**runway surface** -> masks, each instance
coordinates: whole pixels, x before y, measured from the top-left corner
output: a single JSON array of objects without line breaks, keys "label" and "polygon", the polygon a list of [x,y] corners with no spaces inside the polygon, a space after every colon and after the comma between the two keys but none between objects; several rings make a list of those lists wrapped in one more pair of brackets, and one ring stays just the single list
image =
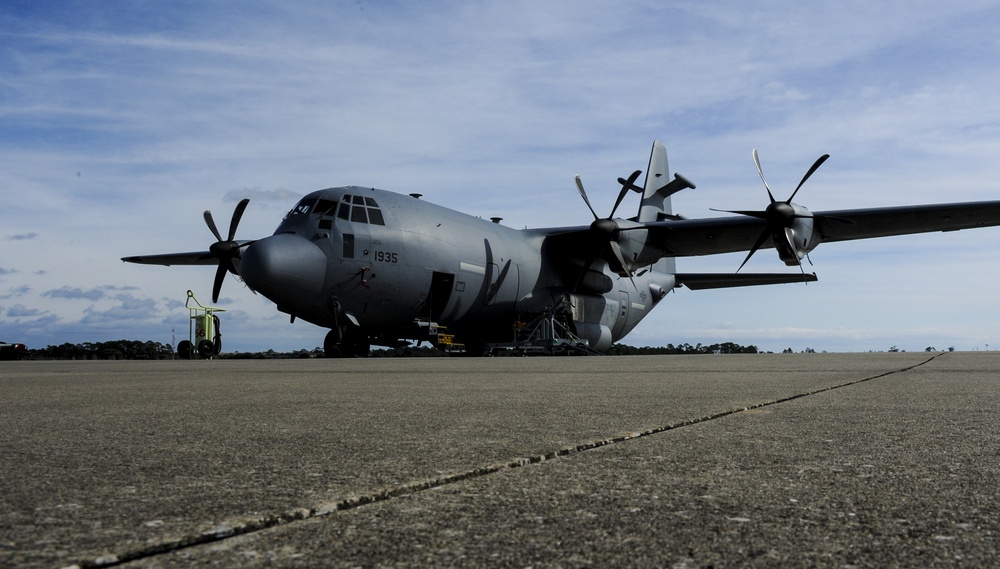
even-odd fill
[{"label": "runway surface", "polygon": [[748,566],[997,566],[1000,562],[1000,352],[553,358],[106,362],[0,362],[0,567],[121,566],[125,567],[252,566]]}]

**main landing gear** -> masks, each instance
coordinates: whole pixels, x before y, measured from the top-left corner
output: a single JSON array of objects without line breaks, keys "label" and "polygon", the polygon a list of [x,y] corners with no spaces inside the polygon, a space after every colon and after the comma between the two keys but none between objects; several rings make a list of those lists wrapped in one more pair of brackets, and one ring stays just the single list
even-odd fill
[{"label": "main landing gear", "polygon": [[355,328],[350,326],[342,333],[336,329],[330,330],[325,339],[324,344],[324,350],[326,358],[363,358],[369,356],[371,346],[368,337],[362,334]]}]

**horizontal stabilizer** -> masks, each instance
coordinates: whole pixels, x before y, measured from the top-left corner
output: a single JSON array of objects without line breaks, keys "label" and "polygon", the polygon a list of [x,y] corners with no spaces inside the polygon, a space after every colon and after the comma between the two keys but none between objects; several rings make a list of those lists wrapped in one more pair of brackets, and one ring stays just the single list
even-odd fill
[{"label": "horizontal stabilizer", "polygon": [[726,273],[675,273],[676,286],[685,286],[692,290],[696,290],[777,284],[789,284],[805,282],[814,282],[818,280],[816,274],[772,273],[750,274]]}]

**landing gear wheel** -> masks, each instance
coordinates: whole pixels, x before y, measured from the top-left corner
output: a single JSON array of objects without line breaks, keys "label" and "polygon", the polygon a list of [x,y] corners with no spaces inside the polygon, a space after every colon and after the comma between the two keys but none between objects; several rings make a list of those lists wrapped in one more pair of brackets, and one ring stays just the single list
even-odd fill
[{"label": "landing gear wheel", "polygon": [[492,357],[494,354],[493,348],[489,346],[484,342],[476,340],[465,342],[465,350],[461,355],[468,357]]},{"label": "landing gear wheel", "polygon": [[370,356],[370,344],[367,339],[358,339],[349,343],[344,343],[341,348],[349,357],[366,358]]},{"label": "landing gear wheel", "polygon": [[192,359],[193,351],[193,347],[191,342],[187,340],[183,340],[178,342],[176,350],[178,355],[181,359],[185,359],[188,360]]},{"label": "landing gear wheel", "polygon": [[342,357],[340,346],[338,339],[339,334],[338,334],[337,330],[330,330],[326,336],[324,342],[324,353],[326,358],[338,358]]},{"label": "landing gear wheel", "polygon": [[369,337],[361,332],[357,327],[349,327],[345,332],[341,341],[341,349],[343,357],[366,358],[370,356],[370,342]]},{"label": "landing gear wheel", "polygon": [[368,337],[350,328],[348,331],[344,333],[338,343],[338,335],[337,330],[331,330],[327,335],[324,342],[324,353],[327,358],[367,358],[370,354],[370,342]]}]

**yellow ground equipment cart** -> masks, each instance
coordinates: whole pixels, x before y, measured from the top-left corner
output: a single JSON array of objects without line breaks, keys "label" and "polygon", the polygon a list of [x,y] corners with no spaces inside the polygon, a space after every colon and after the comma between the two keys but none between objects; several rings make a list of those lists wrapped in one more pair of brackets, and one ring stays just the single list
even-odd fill
[{"label": "yellow ground equipment cart", "polygon": [[221,353],[222,345],[221,339],[220,320],[216,313],[226,311],[217,307],[204,306],[196,299],[192,291],[188,290],[185,306],[189,311],[189,340],[181,340],[177,346],[177,353],[183,359],[192,359],[195,353],[203,358],[210,358]]}]

